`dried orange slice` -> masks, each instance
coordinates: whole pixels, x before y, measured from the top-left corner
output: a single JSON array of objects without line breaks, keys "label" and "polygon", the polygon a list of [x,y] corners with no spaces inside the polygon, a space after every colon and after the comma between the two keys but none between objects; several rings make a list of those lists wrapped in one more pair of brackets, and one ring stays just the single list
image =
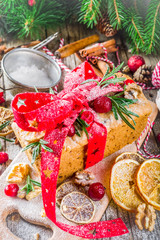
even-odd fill
[{"label": "dried orange slice", "polygon": [[127,159],[131,159],[136,161],[140,163],[141,163],[145,160],[140,154],[133,152],[125,152],[121,154],[115,159],[115,162],[117,162],[121,160]]},{"label": "dried orange slice", "polygon": [[111,171],[110,188],[111,194],[113,199],[117,205],[118,205],[124,209],[129,211],[133,211],[137,209],[138,205],[142,203],[143,202],[140,197],[136,191],[135,176],[135,174],[140,164],[136,161],[131,159],[126,159],[116,162],[113,166]]},{"label": "dried orange slice", "polygon": [[58,205],[59,207],[60,205],[62,200],[64,196],[65,196],[70,193],[74,191],[85,191],[82,188],[76,185],[71,181],[66,181],[68,182],[65,182],[58,187],[56,191],[56,202]]},{"label": "dried orange slice", "polygon": [[149,159],[151,160],[147,160],[142,163],[138,170],[137,175],[136,182],[137,180],[137,185],[139,192],[144,200],[148,202],[147,203],[153,206],[155,207],[153,208],[160,210],[160,160],[158,159]]},{"label": "dried orange slice", "polygon": [[95,213],[95,206],[91,199],[84,194],[79,192],[72,192],[68,194],[62,199],[60,207],[60,210],[63,216],[70,221],[80,224],[87,223],[91,221]]},{"label": "dried orange slice", "polygon": [[5,136],[13,132],[11,125],[12,122],[14,117],[13,114],[13,112],[9,109],[2,107],[0,107],[0,126],[8,121],[10,121],[10,122],[6,127],[1,130],[0,131],[0,136]]}]

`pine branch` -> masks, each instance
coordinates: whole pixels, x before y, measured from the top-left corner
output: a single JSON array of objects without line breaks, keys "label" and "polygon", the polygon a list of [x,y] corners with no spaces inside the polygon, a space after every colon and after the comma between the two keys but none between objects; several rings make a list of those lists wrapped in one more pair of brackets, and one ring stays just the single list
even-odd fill
[{"label": "pine branch", "polygon": [[114,29],[119,29],[123,26],[122,25],[124,10],[125,9],[123,4],[121,0],[107,0],[108,8],[108,12],[110,20],[110,22]]},{"label": "pine branch", "polygon": [[144,29],[142,17],[137,13],[136,13],[135,9],[131,8],[133,9],[128,8],[124,15],[123,26],[125,32],[128,37],[128,42],[131,44],[132,48],[132,52],[137,52],[142,49],[143,49],[145,43],[144,38]]},{"label": "pine branch", "polygon": [[99,19],[99,16],[101,16],[101,9],[100,11],[101,1],[103,0],[83,0],[82,3],[81,7],[81,11],[79,19],[79,21],[84,23],[88,25],[86,26],[89,27],[93,28],[93,26],[97,24],[97,20]]},{"label": "pine branch", "polygon": [[147,12],[145,24],[145,42],[144,51],[148,54],[153,53],[151,52],[156,52],[156,50],[159,50],[160,29],[160,1],[158,0],[152,0],[149,5]]}]

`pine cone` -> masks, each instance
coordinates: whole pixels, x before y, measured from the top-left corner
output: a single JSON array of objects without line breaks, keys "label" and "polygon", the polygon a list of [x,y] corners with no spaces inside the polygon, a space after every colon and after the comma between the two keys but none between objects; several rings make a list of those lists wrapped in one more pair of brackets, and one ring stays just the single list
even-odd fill
[{"label": "pine cone", "polygon": [[142,66],[138,68],[136,72],[135,72],[133,76],[133,80],[139,82],[144,83],[148,85],[152,85],[151,81],[152,79],[153,67],[150,65],[142,65]]},{"label": "pine cone", "polygon": [[111,26],[110,21],[107,13],[103,15],[101,19],[100,17],[98,21],[96,28],[97,26],[97,28],[101,33],[106,35],[108,37],[114,36],[117,32],[117,30],[115,29],[113,29],[112,24]]}]

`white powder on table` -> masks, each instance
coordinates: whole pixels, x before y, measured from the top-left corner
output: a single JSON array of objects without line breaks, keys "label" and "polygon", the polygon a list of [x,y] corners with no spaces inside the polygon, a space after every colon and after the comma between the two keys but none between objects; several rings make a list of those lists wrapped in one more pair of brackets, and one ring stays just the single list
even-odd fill
[{"label": "white powder on table", "polygon": [[11,77],[17,81],[23,84],[27,84],[27,85],[39,87],[38,86],[44,87],[50,85],[52,83],[52,79],[50,78],[49,77],[45,69],[44,68],[40,69],[35,65],[31,65],[33,66],[22,66],[16,69],[12,72],[10,74]]}]

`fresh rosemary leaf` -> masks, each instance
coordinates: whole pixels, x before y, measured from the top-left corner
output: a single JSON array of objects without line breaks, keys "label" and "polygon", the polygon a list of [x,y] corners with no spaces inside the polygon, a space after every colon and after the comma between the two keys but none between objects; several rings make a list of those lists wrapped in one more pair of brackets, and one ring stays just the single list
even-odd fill
[{"label": "fresh rosemary leaf", "polygon": [[38,145],[39,143],[40,142],[36,142],[32,143],[23,148],[22,152],[28,150],[30,148],[32,148]]},{"label": "fresh rosemary leaf", "polygon": [[35,185],[41,187],[41,183],[36,181],[32,179],[29,180]]},{"label": "fresh rosemary leaf", "polygon": [[81,85],[84,84],[91,82],[96,82],[97,84],[98,85],[99,85],[99,81],[93,79],[89,79],[87,80],[82,82]]},{"label": "fresh rosemary leaf", "polygon": [[112,107],[112,109],[115,119],[118,120],[118,116],[116,108],[113,104]]},{"label": "fresh rosemary leaf", "polygon": [[41,147],[45,150],[49,152],[53,152],[53,150],[45,145],[43,144],[41,144]]},{"label": "fresh rosemary leaf", "polygon": [[102,88],[104,88],[110,84],[115,84],[121,82],[125,80],[125,78],[112,78],[114,79],[110,79],[102,82],[101,84]]},{"label": "fresh rosemary leaf", "polygon": [[115,68],[113,65],[113,69],[109,74],[105,74],[102,80],[104,80],[112,76],[119,71],[122,67],[124,63],[123,61],[120,65]]},{"label": "fresh rosemary leaf", "polygon": [[75,127],[75,132],[77,136],[81,137],[80,133],[78,129],[78,128]]},{"label": "fresh rosemary leaf", "polygon": [[55,94],[53,89],[51,87],[49,90],[49,93],[54,95]]},{"label": "fresh rosemary leaf", "polygon": [[42,144],[48,144],[48,142],[42,139],[40,139],[39,143]]},{"label": "fresh rosemary leaf", "polygon": [[5,137],[1,136],[0,135],[0,139],[2,139],[9,142],[15,142],[15,140],[13,139],[9,139]]},{"label": "fresh rosemary leaf", "polygon": [[0,126],[0,131],[10,124],[10,121],[7,121]]},{"label": "fresh rosemary leaf", "polygon": [[82,124],[82,126],[87,127],[91,126],[85,121],[80,118],[79,119],[79,120]]},{"label": "fresh rosemary leaf", "polygon": [[33,164],[38,156],[39,156],[40,152],[40,144],[39,144],[33,148],[32,157],[31,165],[32,164]]},{"label": "fresh rosemary leaf", "polygon": [[131,128],[135,130],[134,126],[129,122],[119,109],[117,109],[118,113],[124,122]]},{"label": "fresh rosemary leaf", "polygon": [[87,129],[84,127],[82,128],[86,134],[88,139],[89,139],[89,137]]}]

